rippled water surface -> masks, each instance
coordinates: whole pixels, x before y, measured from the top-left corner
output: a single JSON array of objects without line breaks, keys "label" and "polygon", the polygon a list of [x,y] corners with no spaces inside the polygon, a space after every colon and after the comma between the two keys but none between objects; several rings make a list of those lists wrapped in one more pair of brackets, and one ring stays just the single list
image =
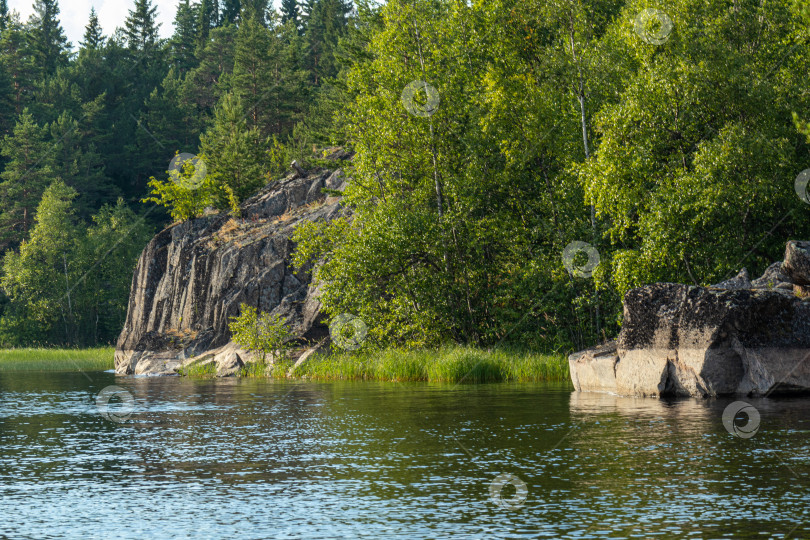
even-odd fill
[{"label": "rippled water surface", "polygon": [[[0,378],[0,537],[17,538],[524,538],[683,537],[706,538],[810,538],[810,399],[748,400],[761,414],[760,430],[750,439],[735,437],[726,430],[720,418],[731,400],[666,401],[573,394],[567,385],[430,385],[426,384],[281,382],[248,380],[189,381],[176,378],[120,378],[108,373],[66,374],[1,373]],[[134,412],[122,424],[102,417],[95,401],[100,391],[113,383],[134,396]]]}]

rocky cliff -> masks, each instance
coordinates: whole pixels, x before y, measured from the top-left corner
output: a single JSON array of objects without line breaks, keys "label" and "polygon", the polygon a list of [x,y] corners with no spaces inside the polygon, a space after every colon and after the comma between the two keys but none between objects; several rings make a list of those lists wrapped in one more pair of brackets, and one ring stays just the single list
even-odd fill
[{"label": "rocky cliff", "polygon": [[570,355],[569,362],[574,387],[580,391],[597,391],[636,396],[688,396],[751,395],[760,396],[810,391],[810,272],[810,242],[791,242],[787,244],[785,260],[769,267],[763,276],[751,282],[745,268],[734,278],[711,287],[701,287],[667,283],[658,283],[632,290],[625,295],[623,326],[617,341]]},{"label": "rocky cliff", "polygon": [[[297,172],[265,188],[241,205],[241,215],[238,219],[226,214],[209,215],[172,225],[155,236],[141,254],[133,278],[126,323],[117,343],[115,355],[115,369],[118,374],[171,374],[188,358],[210,358],[217,363],[219,374],[230,374],[251,356],[230,341],[229,319],[238,314],[241,303],[283,316],[301,340],[317,341],[329,333],[322,320],[317,292],[311,284],[311,270],[293,271],[290,261],[294,246],[291,237],[297,226],[306,221],[330,220],[344,213],[339,196],[333,196],[345,188],[345,178],[340,168],[341,160],[349,158],[344,152],[332,153],[335,169]],[[323,194],[323,187],[333,191]]]}]

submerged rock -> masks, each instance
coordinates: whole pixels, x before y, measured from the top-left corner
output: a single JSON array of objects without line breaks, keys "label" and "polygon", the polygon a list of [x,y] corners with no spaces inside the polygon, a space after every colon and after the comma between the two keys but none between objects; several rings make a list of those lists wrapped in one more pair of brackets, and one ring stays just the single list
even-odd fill
[{"label": "submerged rock", "polygon": [[[311,269],[291,270],[291,257],[294,247],[291,236],[299,224],[320,220],[330,220],[346,214],[340,198],[322,193],[321,188],[328,186],[336,191],[345,189],[346,179],[337,170],[317,170],[302,176],[296,173],[265,188],[241,205],[241,218],[223,214],[208,215],[173,225],[157,234],[142,252],[134,274],[125,326],[116,344],[115,371],[120,374],[148,373],[170,374],[190,359],[221,355],[228,348],[229,357],[216,359],[219,375],[234,373],[240,364],[252,360],[248,351],[237,351],[228,328],[229,319],[237,314],[242,303],[282,316],[301,341],[319,341],[329,334],[320,312],[317,290],[311,284]],[[340,158],[349,158],[348,154],[338,152]]]},{"label": "submerged rock", "polygon": [[569,362],[573,384],[578,391],[600,391],[635,396],[694,396],[747,395],[757,396],[810,391],[810,298],[786,287],[803,287],[783,280],[796,278],[802,265],[793,264],[790,278],[782,272],[782,265],[769,267],[765,274],[745,289],[737,287],[745,276],[740,275],[726,287],[699,287],[679,284],[659,283],[631,290],[625,295],[623,327],[616,342],[570,355]]}]

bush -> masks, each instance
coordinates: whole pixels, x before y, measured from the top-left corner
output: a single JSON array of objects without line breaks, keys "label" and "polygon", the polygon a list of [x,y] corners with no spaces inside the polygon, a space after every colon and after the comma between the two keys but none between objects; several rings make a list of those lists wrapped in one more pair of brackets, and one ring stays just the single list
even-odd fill
[{"label": "bush", "polygon": [[268,354],[274,360],[280,359],[288,347],[287,343],[293,334],[286,325],[286,321],[277,315],[272,315],[266,312],[259,313],[256,308],[243,303],[240,307],[240,316],[232,317],[229,326],[232,336],[232,340],[241,347],[249,351],[262,353],[260,363],[265,364]]}]

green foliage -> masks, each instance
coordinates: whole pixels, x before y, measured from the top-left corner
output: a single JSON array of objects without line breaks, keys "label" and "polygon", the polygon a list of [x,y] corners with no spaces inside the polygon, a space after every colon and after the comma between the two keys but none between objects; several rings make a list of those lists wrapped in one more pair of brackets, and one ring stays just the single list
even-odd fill
[{"label": "green foliage", "polygon": [[[621,296],[628,288],[653,281],[715,282],[746,264],[754,273],[780,257],[786,238],[808,235],[804,207],[793,191],[793,179],[806,165],[808,144],[797,137],[790,113],[808,109],[799,74],[806,72],[808,58],[793,45],[806,39],[798,9],[790,5],[720,4],[681,0],[663,7],[674,22],[674,32],[658,46],[642,40],[632,22],[649,4],[604,0],[596,3],[498,1],[485,4],[394,0],[381,9],[381,28],[374,23],[366,49],[354,47],[353,65],[345,75],[347,103],[336,119],[357,154],[344,200],[353,209],[352,223],[313,224],[298,231],[299,265],[323,258],[317,272],[324,307],[330,314],[355,313],[367,322],[370,334],[384,344],[409,347],[455,341],[488,344],[515,341],[554,350],[583,347],[619,330]],[[572,240],[593,243],[602,258],[591,279],[571,278],[563,267],[562,252]],[[416,79],[434,86],[441,102],[433,115],[413,115],[403,105],[403,88]],[[418,91],[413,102],[424,106],[426,95]]]},{"label": "green foliage", "polygon": [[[609,41],[616,49],[612,57],[622,59],[619,69],[629,74],[617,90],[619,98],[601,108],[594,119],[600,143],[596,158],[578,170],[588,199],[609,226],[606,231],[614,250],[611,256],[612,281],[620,292],[643,283],[661,280],[703,284],[719,281],[744,264],[751,270],[761,270],[780,257],[785,239],[806,230],[802,202],[793,194],[792,181],[803,167],[805,149],[798,143],[790,120],[792,107],[808,105],[797,74],[807,69],[807,57],[799,55],[777,64],[774,59],[783,56],[797,29],[787,5],[749,6],[740,12],[698,2],[680,1],[667,8],[678,28],[661,52],[640,40],[628,39],[633,34],[618,24],[610,29]],[[642,7],[631,3],[624,11],[629,15]],[[760,241],[769,237],[776,239],[761,246]]]},{"label": "green foliage", "polygon": [[231,318],[229,326],[233,341],[241,347],[249,351],[261,353],[261,359],[259,364],[265,364],[269,358],[274,362],[281,360],[287,347],[292,334],[285,321],[278,316],[264,312],[260,313],[253,307],[246,304],[240,304],[240,315]]},{"label": "green foliage", "polygon": [[[268,182],[267,174],[270,169],[269,155],[267,151],[269,144],[268,138],[262,136],[256,127],[248,128],[243,103],[236,95],[228,94],[215,111],[214,125],[201,136],[200,142],[201,155],[204,155],[211,182],[237,201],[242,201]],[[220,208],[226,202],[220,198]]]},{"label": "green foliage", "polygon": [[[30,326],[24,330],[29,339],[27,343],[43,343],[42,338],[60,330],[64,330],[64,342],[69,343],[74,340],[75,318],[69,293],[70,269],[74,261],[74,240],[77,230],[71,203],[78,193],[57,179],[45,192],[37,209],[36,222],[29,240],[22,243],[19,254],[12,251],[6,252],[3,264],[3,271],[0,286],[11,301],[16,320],[25,319]],[[58,328],[58,322],[64,322],[64,328]]]},{"label": "green foliage", "polygon": [[[297,233],[296,265],[315,269],[327,314],[355,313],[368,323],[371,342],[398,347],[514,343],[556,351],[582,347],[617,332],[621,320],[620,297],[628,288],[656,280],[710,284],[746,265],[754,274],[781,256],[785,240],[808,235],[805,204],[794,194],[793,180],[807,166],[809,106],[805,85],[808,2],[704,2],[680,0],[656,6],[640,0],[451,2],[446,0],[392,0],[384,5],[338,0],[282,1],[280,16],[264,0],[180,1],[171,40],[160,39],[153,1],[136,0],[124,26],[106,40],[92,12],[78,56],[68,54],[55,0],[36,0],[35,15],[26,25],[0,1],[0,250],[4,255],[4,295],[0,295],[0,341],[86,343],[110,341],[121,323],[131,267],[153,226],[162,225],[167,214],[153,211],[145,224],[138,216],[140,199],[167,208],[173,220],[190,219],[211,207],[236,213],[240,202],[286,171],[293,158],[309,168],[325,165],[313,157],[313,146],[342,145],[357,152],[344,174],[352,179],[343,198],[352,218],[303,226]],[[560,255],[572,240],[592,243],[602,258],[591,279],[568,275]],[[635,32],[637,14],[651,6],[663,10],[673,21],[672,33],[656,44]],[[199,154],[207,166],[207,177],[192,187],[193,169],[165,178],[166,163],[178,152]],[[412,114],[403,103],[403,90],[413,82],[415,107],[426,106],[424,87],[417,80],[433,86],[440,100],[433,114]],[[54,186],[41,224],[36,217],[47,187]],[[72,243],[59,241],[58,223],[73,231]]]},{"label": "green foliage", "polygon": [[151,233],[121,201],[114,207],[104,207],[94,218],[94,225],[84,231],[76,218],[73,202],[78,192],[57,179],[45,192],[37,209],[35,223],[29,238],[20,245],[19,252],[7,251],[4,258],[0,285],[9,302],[0,321],[0,343],[10,345],[58,343],[70,345],[108,343],[116,337],[123,323],[127,302],[126,296],[135,259]]},{"label": "green foliage", "polygon": [[[544,355],[517,349],[505,349],[485,350],[468,347],[451,346],[435,349],[390,349],[357,353],[341,352],[315,356],[292,370],[291,377],[315,379],[372,380],[407,382],[421,381],[451,383],[479,383],[508,381],[519,382],[568,381],[569,376],[567,359],[561,355]],[[275,378],[286,378],[290,366],[283,366],[272,372]]]},{"label": "green foliage", "polygon": [[[210,174],[206,174],[200,179],[202,173],[196,169],[194,160],[185,160],[179,170],[167,171],[167,180],[150,179],[149,185],[152,189],[149,197],[145,198],[142,202],[152,202],[168,209],[173,220],[178,221],[183,221],[203,214],[205,209],[210,206],[221,207],[222,199],[228,200],[227,192],[223,195],[221,186],[217,185]],[[207,155],[201,155],[196,163],[207,168]],[[236,210],[235,200],[231,199],[229,206]]]},{"label": "green foliage", "polygon": [[2,142],[1,150],[3,155],[8,161],[0,177],[0,201],[2,229],[0,240],[5,247],[15,246],[24,238],[34,222],[35,210],[45,190],[54,179],[53,162],[45,138],[45,130],[36,124],[28,110],[24,110],[14,129],[13,135],[7,135]]}]

